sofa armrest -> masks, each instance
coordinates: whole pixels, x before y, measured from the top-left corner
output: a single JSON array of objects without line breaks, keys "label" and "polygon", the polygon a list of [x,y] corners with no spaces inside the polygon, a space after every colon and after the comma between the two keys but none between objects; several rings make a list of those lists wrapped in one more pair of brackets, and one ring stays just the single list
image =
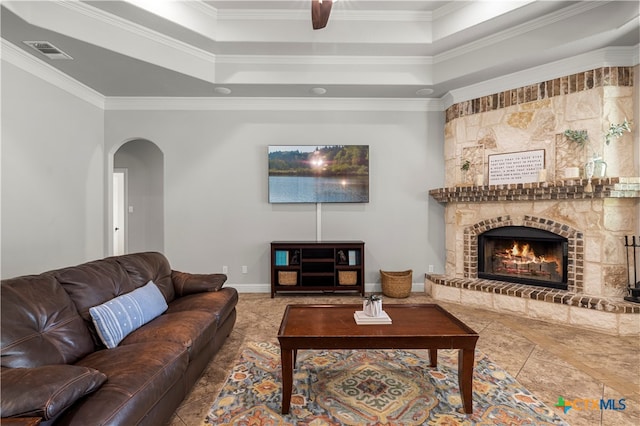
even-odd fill
[{"label": "sofa armrest", "polygon": [[0,402],[0,409],[2,417],[40,417],[46,420],[53,419],[82,397],[97,390],[107,379],[106,375],[92,368],[63,364],[49,365],[30,368],[2,368],[0,377],[2,384],[2,398]]},{"label": "sofa armrest", "polygon": [[172,270],[172,279],[176,296],[181,297],[191,294],[207,292],[214,292],[219,290],[223,286],[227,279],[227,275],[218,273],[212,274],[193,274]]}]

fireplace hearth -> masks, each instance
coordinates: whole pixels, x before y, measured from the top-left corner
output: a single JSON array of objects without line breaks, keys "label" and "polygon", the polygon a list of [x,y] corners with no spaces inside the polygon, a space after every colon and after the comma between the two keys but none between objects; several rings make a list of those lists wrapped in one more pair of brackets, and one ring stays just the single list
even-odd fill
[{"label": "fireplace hearth", "polygon": [[567,278],[568,258],[568,239],[564,237],[545,230],[523,226],[507,226],[492,229],[478,235],[478,278],[489,279],[566,290],[568,286]]}]

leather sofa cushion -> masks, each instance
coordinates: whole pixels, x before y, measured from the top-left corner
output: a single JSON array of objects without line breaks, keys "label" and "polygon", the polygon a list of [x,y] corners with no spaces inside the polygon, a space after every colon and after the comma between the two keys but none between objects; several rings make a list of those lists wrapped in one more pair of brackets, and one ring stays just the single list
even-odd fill
[{"label": "leather sofa cushion", "polygon": [[142,287],[150,281],[155,283],[163,294],[167,303],[171,302],[175,297],[175,291],[171,276],[171,268],[168,260],[163,254],[156,252],[146,252],[119,256],[113,258],[124,268],[135,287]]},{"label": "leather sofa cushion", "polygon": [[174,313],[178,312],[199,310],[209,312],[216,316],[216,320],[218,325],[222,324],[235,307],[238,301],[238,294],[236,289],[232,287],[223,288],[216,292],[209,292],[190,295],[179,298],[170,303],[166,314]]},{"label": "leather sofa cushion", "polygon": [[52,275],[43,274],[35,276],[26,276],[3,280],[1,286],[1,326],[0,358],[2,366],[14,368],[34,367],[51,364],[62,364],[73,363],[95,350],[90,332],[67,293]]},{"label": "leather sofa cushion", "polygon": [[176,294],[180,297],[196,293],[217,291],[223,286],[227,279],[226,274],[193,274],[173,270],[172,273],[172,279],[176,290]]},{"label": "leather sofa cushion", "polygon": [[96,370],[91,368],[60,364],[31,368],[3,368],[1,376],[2,386],[2,398],[0,402],[2,417],[41,417],[45,420],[53,419],[82,397],[93,392],[101,386],[107,379],[106,375]]},{"label": "leather sofa cushion", "polygon": [[76,365],[93,368],[107,374],[108,381],[88,398],[84,398],[75,404],[56,421],[56,425],[73,425],[102,424],[106,425],[137,424],[169,390],[173,386],[180,381],[188,367],[188,353],[182,345],[172,342],[153,341],[153,342],[121,345],[113,349],[100,350],[79,361]]},{"label": "leather sofa cushion", "polygon": [[133,332],[122,341],[120,345],[125,345],[144,342],[165,341],[178,343],[188,350],[190,359],[196,358],[214,336],[217,329],[217,323],[215,315],[211,312],[197,311],[184,311],[171,314],[166,313],[141,327]]},{"label": "leather sofa cushion", "polygon": [[114,258],[108,258],[58,270],[53,272],[58,280],[73,300],[81,316],[90,323],[91,319],[88,308],[99,305],[120,295],[131,292],[136,288],[123,267]]}]

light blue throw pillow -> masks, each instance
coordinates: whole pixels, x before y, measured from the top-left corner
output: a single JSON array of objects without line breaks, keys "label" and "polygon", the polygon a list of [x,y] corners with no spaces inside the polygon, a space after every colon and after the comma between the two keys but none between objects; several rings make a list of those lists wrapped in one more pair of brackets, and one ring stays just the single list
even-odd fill
[{"label": "light blue throw pillow", "polygon": [[114,348],[130,333],[163,313],[168,307],[163,295],[153,282],[149,281],[146,285],[126,294],[121,295],[102,304],[89,309],[93,322],[101,339],[107,348]]}]

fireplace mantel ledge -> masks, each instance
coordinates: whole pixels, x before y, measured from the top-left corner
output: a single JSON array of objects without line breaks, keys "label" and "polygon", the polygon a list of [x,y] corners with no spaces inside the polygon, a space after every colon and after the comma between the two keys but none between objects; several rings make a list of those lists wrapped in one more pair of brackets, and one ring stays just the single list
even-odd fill
[{"label": "fireplace mantel ledge", "polygon": [[430,274],[425,274],[425,278],[435,284],[443,286],[488,293],[492,293],[565,305],[619,314],[640,314],[640,304],[625,301],[585,295],[562,290],[492,280],[450,277],[444,275]]},{"label": "fireplace mantel ledge", "polygon": [[640,198],[640,177],[608,177],[591,179],[592,187],[592,192],[586,192],[585,187],[588,181],[587,179],[575,179],[559,180],[552,182],[543,182],[479,186],[471,185],[431,189],[428,194],[440,203],[476,203],[489,202],[532,201],[607,198]]}]

